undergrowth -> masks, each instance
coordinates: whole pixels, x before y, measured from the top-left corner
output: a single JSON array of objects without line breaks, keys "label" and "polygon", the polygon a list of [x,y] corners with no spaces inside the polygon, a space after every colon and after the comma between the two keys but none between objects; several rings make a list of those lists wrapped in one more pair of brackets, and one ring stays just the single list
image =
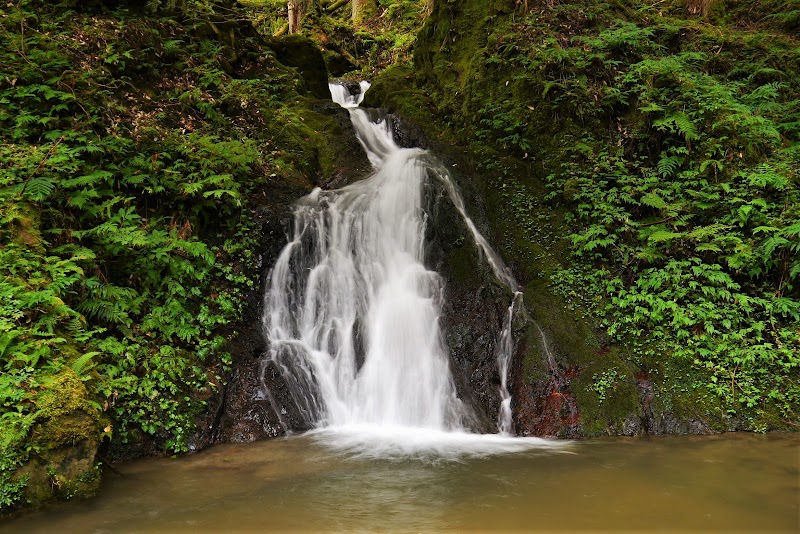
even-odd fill
[{"label": "undergrowth", "polygon": [[[514,13],[485,11],[479,24],[463,15],[480,2],[440,6],[429,22],[416,61],[442,116],[461,137],[529,161],[546,181],[550,205],[564,211],[571,257],[565,266],[550,273],[552,289],[593,316],[611,338],[629,349],[630,363],[645,372],[657,372],[667,360],[687,362],[698,370],[689,389],[710,392],[718,401],[718,415],[747,428],[794,428],[800,416],[800,84],[800,42],[796,39],[798,2],[760,2],[747,7],[718,2],[703,16],[688,13],[684,2],[613,2],[549,3],[526,12],[519,4]],[[527,202],[515,201],[509,210],[527,232],[538,226],[536,213],[517,209]],[[499,186],[524,191],[512,181]]]},{"label": "undergrowth", "polygon": [[60,386],[50,378],[70,368],[87,387],[87,402],[82,409],[98,421],[92,440],[105,436],[122,443],[147,435],[162,451],[187,451],[199,414],[231,362],[223,346],[258,275],[252,251],[256,248],[251,197],[261,193],[265,181],[292,182],[301,172],[314,173],[301,140],[312,136],[301,121],[296,75],[279,64],[255,36],[236,32],[221,41],[211,29],[223,23],[182,15],[180,9],[153,14],[106,9],[72,10],[69,5],[20,0],[0,11],[0,367],[0,450],[0,509],[20,504],[26,480],[15,475],[17,468],[48,445],[31,441],[31,430],[51,416],[41,410],[40,399]]},{"label": "undergrowth", "polygon": [[[417,32],[428,14],[428,3],[424,0],[380,0],[364,3],[360,16],[353,20],[351,4],[340,5],[338,1],[310,0],[306,2],[298,2],[302,7],[303,16],[300,25],[300,33],[314,39],[323,51],[331,74],[335,76],[346,75],[372,77],[393,64],[410,64]],[[268,36],[286,30],[287,12],[287,2],[273,0],[244,0],[243,4],[249,8],[250,16],[259,30]]]}]

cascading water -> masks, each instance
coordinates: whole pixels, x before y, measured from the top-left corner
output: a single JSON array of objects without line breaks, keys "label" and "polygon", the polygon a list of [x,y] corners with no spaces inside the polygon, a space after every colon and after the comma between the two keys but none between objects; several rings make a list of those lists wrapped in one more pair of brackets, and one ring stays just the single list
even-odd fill
[{"label": "cascading water", "polygon": [[[495,352],[501,381],[499,391],[501,399],[500,409],[498,415],[498,431],[504,435],[513,435],[513,423],[511,405],[512,398],[508,386],[509,368],[514,351],[513,332],[513,319],[517,311],[522,307],[523,295],[510,270],[478,230],[471,218],[467,215],[463,200],[454,183],[443,169],[439,167],[436,173],[444,185],[456,209],[460,214],[471,234],[475,243],[484,255],[496,278],[508,287],[514,294],[502,327]],[[537,323],[540,333],[544,335]]]},{"label": "cascading water", "polygon": [[[343,85],[331,85],[332,99],[349,110],[356,132],[375,170],[370,177],[334,191],[315,190],[296,205],[293,234],[272,269],[265,298],[264,326],[269,345],[270,359],[278,366],[303,417],[325,433],[334,446],[379,455],[423,450],[474,452],[517,450],[551,442],[471,434],[465,429],[470,413],[457,396],[439,323],[442,308],[443,280],[423,265],[425,222],[423,187],[431,175],[440,179],[498,278],[516,292],[515,303],[521,296],[511,274],[467,216],[460,196],[446,172],[423,150],[397,147],[386,121],[372,122],[366,110],[357,108],[369,83],[361,82],[361,91],[353,95]],[[506,382],[508,363],[513,347],[511,332],[512,305],[498,344],[497,356],[502,376],[499,429],[503,435],[511,432],[510,396]]]}]

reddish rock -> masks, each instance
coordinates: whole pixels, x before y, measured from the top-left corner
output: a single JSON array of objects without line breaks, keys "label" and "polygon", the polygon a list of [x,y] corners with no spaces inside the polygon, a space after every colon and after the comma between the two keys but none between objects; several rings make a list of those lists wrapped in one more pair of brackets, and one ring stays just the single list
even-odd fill
[{"label": "reddish rock", "polygon": [[570,377],[574,374],[574,370],[559,370],[557,375],[552,375],[546,380],[540,381],[532,385],[525,382],[521,383],[513,396],[517,402],[515,413],[516,417],[515,423],[519,435],[530,435],[548,437],[576,437],[581,434],[579,425],[580,413],[575,399],[567,386]]}]

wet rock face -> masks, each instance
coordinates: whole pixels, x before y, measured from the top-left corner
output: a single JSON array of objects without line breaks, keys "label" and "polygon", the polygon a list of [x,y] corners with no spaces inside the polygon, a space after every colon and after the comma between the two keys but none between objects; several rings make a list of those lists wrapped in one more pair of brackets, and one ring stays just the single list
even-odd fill
[{"label": "wet rock face", "polygon": [[639,391],[642,410],[641,426],[648,434],[706,435],[712,433],[706,422],[696,418],[679,418],[669,411],[660,410],[654,407],[655,396],[653,383],[645,373],[639,373],[636,377],[637,387]]},{"label": "wet rock face", "polygon": [[[450,367],[457,393],[472,413],[472,419],[465,422],[472,430],[487,433],[497,432],[500,407],[500,379],[496,350],[499,336],[512,299],[512,292],[498,281],[475,244],[469,230],[439,184],[432,180],[428,194],[429,201],[427,233],[426,265],[440,274],[444,281],[443,305],[441,325],[450,356]],[[460,190],[468,213],[484,235],[488,235],[481,218],[480,190],[481,178],[460,170],[466,166],[456,162],[457,156],[434,149]],[[421,133],[412,128],[397,136],[402,142],[427,145]],[[402,127],[403,123],[395,122],[394,127]]]},{"label": "wet rock face", "polygon": [[[495,353],[495,345],[511,300],[511,292],[498,283],[473,243],[469,232],[441,186],[433,179],[426,194],[429,201],[428,212],[426,265],[440,274],[444,281],[442,329],[451,357],[450,366],[458,395],[472,414],[464,423],[477,432],[496,432],[500,401],[500,381]],[[266,346],[261,329],[261,292],[254,292],[247,321],[239,327],[240,332],[228,349],[234,356],[234,369],[200,429],[194,446],[199,449],[210,443],[252,441],[281,435],[288,431],[308,430],[308,424],[293,400],[276,365],[263,359]],[[270,267],[286,242],[285,232],[291,223],[290,204],[279,217],[274,211],[264,214],[265,237],[263,260],[264,285]],[[343,169],[341,174],[334,173],[325,183],[326,188],[339,187],[367,174],[361,170],[365,158],[359,145],[352,158],[353,169]],[[478,191],[467,176],[459,179],[469,214],[480,214]],[[414,143],[421,134],[412,131],[398,136],[406,145]],[[344,110],[323,106],[316,111],[338,117]],[[397,121],[395,128],[402,128]]]},{"label": "wet rock face", "polygon": [[357,137],[351,121],[349,112],[331,100],[318,102],[313,108],[315,112],[331,118],[335,121],[337,140],[339,157],[329,175],[318,178],[314,183],[327,190],[340,188],[368,175],[373,169]]},{"label": "wet rock face", "polygon": [[339,83],[346,88],[351,95],[356,95],[361,94],[361,88],[360,81],[350,80],[340,80]]},{"label": "wet rock face", "polygon": [[[263,382],[264,362],[259,355],[238,363],[226,388],[219,418],[213,429],[212,442],[250,442],[284,435],[286,431],[280,417],[269,397],[269,391],[265,391]],[[271,381],[268,373],[267,378],[268,386]]]},{"label": "wet rock face", "polygon": [[406,148],[420,148],[427,149],[431,147],[431,143],[428,139],[423,130],[418,126],[412,123],[405,121],[400,116],[389,114],[387,120],[389,120],[391,129],[396,143],[400,146]]},{"label": "wet rock face", "polygon": [[256,212],[256,220],[261,234],[259,262],[261,281],[258,288],[246,294],[247,303],[242,320],[228,336],[232,339],[225,348],[233,357],[232,370],[213,396],[207,400],[209,409],[198,422],[198,429],[190,446],[192,450],[199,450],[213,443],[238,442],[250,442],[284,435],[286,430],[281,417],[265,391],[265,386],[271,391],[280,391],[280,385],[272,382],[270,371],[264,367],[264,358],[267,348],[262,325],[263,288],[266,283],[270,268],[286,243],[286,236],[292,224],[292,202],[309,191],[302,188],[273,192],[271,202],[260,207]]},{"label": "wet rock face", "polygon": [[459,286],[456,281],[451,281],[445,288],[446,303],[443,312],[443,329],[445,333],[445,339],[450,355],[450,368],[459,398],[466,404],[472,416],[466,423],[472,430],[485,433],[497,432],[497,418],[500,408],[500,378],[494,352],[497,339],[497,334],[502,326],[503,305],[486,298],[488,292],[484,289]]}]

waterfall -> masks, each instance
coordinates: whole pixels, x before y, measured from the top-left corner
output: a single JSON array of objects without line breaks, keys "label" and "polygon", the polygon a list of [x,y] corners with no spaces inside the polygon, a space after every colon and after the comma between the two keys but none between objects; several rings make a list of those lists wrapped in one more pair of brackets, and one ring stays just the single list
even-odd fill
[{"label": "waterfall", "polygon": [[513,319],[515,312],[522,306],[522,293],[518,291],[515,294],[504,321],[496,351],[496,357],[501,381],[500,388],[501,404],[498,416],[498,428],[501,434],[510,435],[514,433],[511,405],[512,398],[508,386],[508,382],[509,368],[514,349],[513,334],[512,330],[513,326]]},{"label": "waterfall", "polygon": [[[269,358],[280,371],[302,416],[319,429],[356,429],[340,445],[364,450],[364,431],[394,443],[418,443],[422,436],[437,436],[426,444],[448,442],[473,443],[475,434],[469,434],[465,422],[471,417],[468,409],[457,396],[440,325],[443,302],[443,279],[424,265],[424,237],[427,220],[422,189],[431,176],[439,178],[497,277],[516,293],[495,351],[501,373],[499,430],[506,435],[511,432],[510,396],[507,386],[508,365],[513,349],[511,320],[521,295],[509,271],[466,215],[463,201],[448,174],[423,150],[397,147],[387,121],[373,122],[366,110],[357,108],[369,84],[362,81],[359,93],[351,94],[344,85],[331,85],[332,99],[349,110],[354,127],[375,171],[367,178],[336,190],[326,191],[317,188],[295,205],[293,232],[271,271],[265,294],[263,324],[269,347]],[[521,439],[512,444],[497,435],[495,440],[483,440],[500,449],[531,447]]]}]

